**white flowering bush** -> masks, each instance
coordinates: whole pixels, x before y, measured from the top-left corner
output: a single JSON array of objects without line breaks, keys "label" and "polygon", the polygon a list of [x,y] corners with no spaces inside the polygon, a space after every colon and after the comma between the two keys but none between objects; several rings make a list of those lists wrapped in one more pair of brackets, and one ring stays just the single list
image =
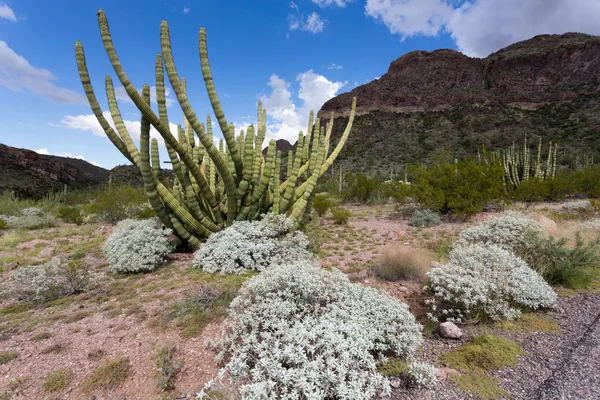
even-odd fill
[{"label": "white flowering bush", "polygon": [[199,395],[200,399],[218,398],[211,395],[211,391],[225,379],[229,379],[229,387],[235,387],[239,397],[243,399],[369,399],[380,393],[390,393],[389,380],[377,372],[377,365],[385,360],[384,354],[409,358],[422,343],[421,327],[409,311],[407,305],[391,297],[384,291],[351,283],[343,273],[337,270],[326,271],[306,261],[274,267],[248,280],[230,305],[229,314],[222,327],[221,337],[209,344],[218,351],[218,358],[225,364],[215,379],[207,384]]},{"label": "white flowering bush", "polygon": [[428,301],[431,306],[430,318],[469,323],[488,318],[495,320],[509,320],[519,317],[522,308],[533,309],[554,307],[556,303],[557,295],[547,283],[519,257],[495,244],[476,244],[452,250],[448,264],[433,269],[427,273],[429,281],[425,289],[433,295],[433,299]]},{"label": "white flowering bush", "polygon": [[548,236],[542,227],[535,221],[517,212],[506,212],[499,217],[491,218],[473,227],[463,230],[455,244],[455,248],[465,247],[472,244],[477,243],[492,245],[496,245],[504,249],[519,253],[525,252],[539,240]]},{"label": "white flowering bush", "polygon": [[293,222],[283,215],[275,216],[271,214],[258,221],[238,221],[231,226],[210,236],[205,244],[196,252],[193,265],[208,273],[235,274],[242,274],[249,270],[263,271],[275,265],[307,259],[311,257],[308,238],[300,231],[294,231]]},{"label": "white flowering bush", "polygon": [[169,238],[172,230],[163,227],[157,218],[138,221],[130,220],[121,221],[106,242],[104,248],[104,253],[108,261],[111,272],[116,273],[133,273],[145,271],[152,271],[165,261],[167,257],[172,251],[174,246],[170,243]]}]

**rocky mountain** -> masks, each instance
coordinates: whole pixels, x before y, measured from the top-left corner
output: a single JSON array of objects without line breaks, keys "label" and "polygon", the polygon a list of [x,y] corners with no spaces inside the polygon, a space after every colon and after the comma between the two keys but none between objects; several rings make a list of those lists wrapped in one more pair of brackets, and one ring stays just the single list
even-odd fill
[{"label": "rocky mountain", "polygon": [[582,154],[600,156],[600,51],[600,37],[576,33],[567,33],[562,35],[540,35],[507,47],[483,59],[469,57],[453,50],[419,51],[410,52],[392,62],[386,74],[378,79],[335,97],[325,103],[319,113],[320,118],[327,118],[332,111],[336,119],[333,134],[334,140],[340,136],[346,124],[352,97],[357,96],[357,111],[352,133],[339,159],[350,170],[387,173],[393,165],[397,171],[401,164],[425,161],[436,151],[448,148],[455,157],[475,155],[478,147],[484,146],[489,149],[499,149],[527,136],[530,143],[538,140],[559,142],[560,164],[573,165]]}]

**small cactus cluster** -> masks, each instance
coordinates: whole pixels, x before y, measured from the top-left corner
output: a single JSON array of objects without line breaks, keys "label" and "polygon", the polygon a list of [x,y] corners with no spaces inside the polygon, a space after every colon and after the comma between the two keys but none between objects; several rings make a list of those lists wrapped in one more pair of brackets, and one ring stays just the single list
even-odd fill
[{"label": "small cactus cluster", "polygon": [[[125,126],[118,107],[111,77],[106,77],[106,92],[112,118],[116,127],[116,133],[104,116],[92,88],[82,44],[76,42],[76,56],[79,75],[92,110],[108,137],[127,159],[141,171],[147,196],[158,217],[182,241],[197,247],[209,236],[240,220],[255,220],[265,213],[283,214],[290,218],[298,228],[312,208],[317,181],[337,158],[349,135],[355,112],[356,100],[354,98],[348,124],[336,147],[329,153],[331,132],[333,128],[333,112],[329,122],[323,127],[311,111],[306,136],[300,131],[295,151],[288,152],[286,173],[281,177],[281,155],[274,140],[269,141],[267,156],[263,157],[262,148],[267,129],[266,112],[259,101],[257,127],[251,126],[236,137],[233,124],[228,123],[216,92],[209,64],[205,30],[201,27],[199,41],[201,68],[205,84],[214,113],[224,138],[217,147],[213,142],[212,124],[209,116],[203,125],[188,100],[185,78],[180,78],[173,59],[168,23],[162,20],[160,33],[161,53],[156,56],[156,96],[158,115],[151,109],[149,85],[144,85],[141,93],[135,88],[126,74],[117,55],[104,11],[98,10],[98,20],[103,44],[118,78],[133,102],[141,112],[141,135],[139,151]],[[184,127],[178,126],[176,136],[169,129],[165,92],[164,69],[184,114]],[[173,188],[167,188],[161,176],[157,139],[150,140],[150,126],[155,128],[164,140],[176,178]]]},{"label": "small cactus cluster", "polygon": [[[527,142],[527,137],[524,137],[523,147],[517,146],[513,142],[512,146],[505,149],[493,152],[485,155],[485,162],[494,164],[501,163],[504,169],[504,181],[505,187],[510,187],[515,188],[525,181],[531,178],[548,179],[553,179],[555,175],[558,144],[554,144],[550,141],[548,147],[548,153],[546,161],[542,160],[542,138],[539,139],[537,152],[534,158]],[[481,160],[481,154],[478,149],[479,160]]]}]

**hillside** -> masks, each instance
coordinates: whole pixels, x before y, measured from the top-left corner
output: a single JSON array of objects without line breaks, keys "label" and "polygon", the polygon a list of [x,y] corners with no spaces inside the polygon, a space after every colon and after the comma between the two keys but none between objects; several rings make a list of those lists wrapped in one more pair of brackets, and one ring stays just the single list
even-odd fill
[{"label": "hillside", "polygon": [[526,135],[530,141],[551,140],[559,143],[559,164],[574,165],[580,155],[600,155],[600,37],[574,33],[562,35],[542,35],[511,45],[483,59],[471,58],[453,50],[443,49],[431,52],[419,51],[408,53],[392,62],[386,74],[378,79],[335,97],[325,103],[319,113],[320,118],[327,118],[332,111],[336,118],[333,135],[335,141],[341,134],[346,123],[352,97],[357,96],[357,112],[352,133],[339,159],[350,170],[388,173],[392,164],[397,171],[401,164],[427,160],[436,151],[449,148],[456,158],[475,154],[479,146],[498,149],[520,140]]}]

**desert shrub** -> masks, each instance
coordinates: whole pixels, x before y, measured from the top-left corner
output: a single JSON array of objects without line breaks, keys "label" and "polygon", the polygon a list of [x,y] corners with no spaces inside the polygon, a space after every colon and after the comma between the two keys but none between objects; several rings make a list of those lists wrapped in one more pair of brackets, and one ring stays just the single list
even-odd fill
[{"label": "desert shrub", "polygon": [[381,183],[376,180],[370,178],[363,174],[354,174],[350,173],[345,175],[345,186],[341,194],[342,198],[346,201],[351,201],[365,203],[377,200],[379,196],[379,191],[381,187]]},{"label": "desert shrub", "polygon": [[377,372],[377,365],[384,360],[383,354],[409,358],[422,343],[421,328],[404,303],[389,296],[385,291],[350,283],[346,275],[336,269],[328,272],[306,261],[278,266],[248,280],[230,305],[229,314],[222,327],[221,336],[210,344],[218,351],[218,359],[226,361],[216,379],[208,383],[199,398],[207,398],[210,389],[228,376],[236,381],[239,393],[244,398],[287,398],[292,399],[309,398],[370,399],[379,392],[390,393],[389,380]]},{"label": "desert shrub", "polygon": [[503,167],[495,165],[481,164],[472,159],[454,162],[442,156],[436,156],[432,161],[431,165],[425,166],[416,166],[411,168],[413,192],[416,201],[420,203],[423,208],[427,208],[442,214],[452,214],[461,219],[465,219],[481,211],[488,202],[504,198],[503,175]]},{"label": "desert shrub", "polygon": [[314,202],[313,204],[313,208],[320,217],[324,215],[330,207],[330,203],[327,197],[327,196],[319,194],[315,196]]},{"label": "desert shrub", "polygon": [[43,386],[44,390],[51,392],[59,391],[67,388],[70,384],[73,379],[74,375],[71,371],[64,369],[60,369],[54,371],[47,375],[44,382]]},{"label": "desert shrub", "polygon": [[104,253],[109,263],[110,270],[114,273],[131,273],[147,271],[152,271],[165,261],[167,257],[173,250],[173,246],[169,240],[171,229],[164,228],[157,218],[139,221],[125,220],[120,222],[106,242],[104,248]]},{"label": "desert shrub", "polygon": [[57,216],[65,222],[80,225],[83,223],[83,216],[79,207],[64,205],[57,208]]},{"label": "desert shrub", "polygon": [[442,222],[438,214],[433,211],[429,210],[416,210],[412,215],[409,221],[409,226],[424,227],[430,227],[438,225]]},{"label": "desert shrub", "polygon": [[4,229],[8,226],[7,225],[5,221],[2,217],[1,215],[0,218],[0,230],[3,229]]},{"label": "desert shrub", "polygon": [[495,244],[474,244],[453,250],[448,264],[433,269],[428,272],[429,280],[426,290],[434,297],[429,302],[432,306],[429,316],[431,318],[470,323],[489,318],[493,320],[510,320],[520,316],[522,308],[531,309],[546,308],[555,306],[557,296],[549,285],[519,257]]},{"label": "desert shrub", "polygon": [[235,274],[242,274],[249,270],[263,271],[278,264],[311,258],[308,250],[309,242],[306,236],[300,231],[294,231],[293,222],[283,215],[275,216],[271,214],[258,221],[238,221],[231,226],[219,232],[212,234],[204,245],[196,252],[193,265],[208,273]]},{"label": "desert shrub", "polygon": [[29,208],[25,208],[20,211],[19,215],[25,217],[39,217],[44,215],[44,212],[40,209],[36,207],[27,207]]},{"label": "desert shrub", "polygon": [[434,388],[438,381],[438,370],[432,365],[414,360],[410,361],[394,358],[392,358],[378,366],[378,372],[387,377],[394,377],[402,379],[406,386],[418,386],[428,388]]},{"label": "desert shrub", "polygon": [[554,285],[560,284],[570,287],[585,287],[592,279],[584,269],[596,267],[600,259],[598,257],[599,239],[590,243],[585,244],[578,233],[575,247],[569,247],[567,240],[555,238],[547,234],[539,224],[519,213],[509,212],[497,218],[490,219],[476,226],[463,231],[455,245],[456,248],[463,247],[473,243],[494,244],[512,252],[522,259],[548,282]]},{"label": "desert shrub", "polygon": [[157,386],[160,391],[172,391],[175,387],[174,379],[176,375],[182,366],[182,363],[173,359],[176,352],[176,346],[163,346],[157,348],[154,357],[157,373],[156,371]]},{"label": "desert shrub", "polygon": [[49,216],[19,216],[17,217],[11,217],[6,220],[8,227],[14,229],[33,230],[53,227],[57,225],[55,219]]},{"label": "desert shrub", "polygon": [[338,207],[332,207],[331,209],[331,213],[335,224],[341,225],[343,224],[347,224],[348,220],[350,216],[350,212],[345,208],[340,206]]},{"label": "desert shrub", "polygon": [[54,260],[42,265],[21,267],[12,273],[6,281],[0,291],[3,296],[16,300],[32,302],[44,302],[84,291],[93,291],[100,288],[102,279],[97,275],[92,275],[87,269],[76,262],[64,260]]},{"label": "desert shrub", "polygon": [[421,280],[425,277],[425,273],[428,269],[431,258],[425,250],[413,248],[405,246],[396,245],[392,245],[384,248],[376,261],[374,269],[375,274],[382,279],[389,281],[410,280]]},{"label": "desert shrub", "polygon": [[115,185],[105,188],[96,192],[92,202],[83,207],[85,214],[93,214],[102,221],[109,223],[114,224],[121,220],[135,216],[139,213],[148,208],[148,202],[143,188],[135,188],[125,185]]},{"label": "desert shrub", "polygon": [[382,183],[380,191],[381,193],[381,197],[386,200],[390,199],[395,202],[399,204],[405,204],[409,202],[413,193],[413,187],[410,182],[398,181],[386,181]]},{"label": "desert shrub", "polygon": [[506,212],[498,217],[491,218],[473,227],[463,230],[455,244],[456,248],[478,243],[489,245],[496,245],[502,248],[513,252],[520,256],[526,254],[532,246],[541,239],[548,236],[542,227],[536,222],[520,213],[514,212]]}]

